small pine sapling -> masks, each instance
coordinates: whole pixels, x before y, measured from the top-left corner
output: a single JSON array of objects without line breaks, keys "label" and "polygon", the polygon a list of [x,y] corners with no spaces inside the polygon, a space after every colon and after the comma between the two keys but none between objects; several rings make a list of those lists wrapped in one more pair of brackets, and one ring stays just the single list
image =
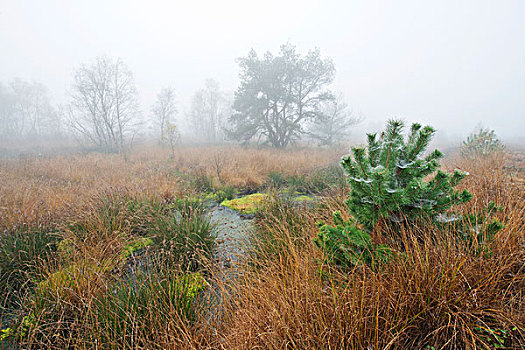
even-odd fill
[{"label": "small pine sapling", "polygon": [[483,128],[478,128],[480,129],[476,132],[471,133],[463,143],[460,150],[463,157],[472,159],[481,158],[488,156],[497,152],[502,152],[505,148],[504,144],[497,138],[494,130],[491,130]]},{"label": "small pine sapling", "polygon": [[373,268],[379,263],[388,261],[392,254],[390,248],[373,242],[371,236],[373,229],[380,220],[388,219],[394,222],[402,222],[426,217],[435,218],[443,214],[454,205],[469,201],[472,195],[467,191],[458,192],[455,188],[467,174],[457,170],[452,174],[439,170],[439,161],[443,154],[437,150],[425,156],[423,155],[435,131],[430,125],[424,127],[416,123],[412,125],[410,133],[406,139],[403,134],[403,122],[396,120],[389,120],[385,130],[378,139],[377,134],[368,134],[368,147],[353,147],[351,155],[343,157],[341,164],[348,176],[351,192],[347,202],[352,221],[344,221],[339,213],[334,214],[333,225],[321,223],[319,232],[314,243],[323,250],[328,263],[346,267],[365,264]]},{"label": "small pine sapling", "polygon": [[419,218],[423,216],[432,217],[445,212],[453,206],[470,200],[471,194],[465,190],[461,192],[454,189],[467,174],[458,170],[451,174],[439,169],[439,160],[443,155],[438,149],[423,157],[423,155],[430,142],[435,130],[429,126],[422,127],[419,123],[414,123],[406,140],[403,135],[403,123],[398,120],[389,120],[386,129],[379,138],[374,134],[368,134],[368,147],[352,147],[352,154],[343,158],[341,163],[348,176],[351,192],[347,202],[350,213],[365,230],[370,231],[382,219],[386,218],[396,222]]}]

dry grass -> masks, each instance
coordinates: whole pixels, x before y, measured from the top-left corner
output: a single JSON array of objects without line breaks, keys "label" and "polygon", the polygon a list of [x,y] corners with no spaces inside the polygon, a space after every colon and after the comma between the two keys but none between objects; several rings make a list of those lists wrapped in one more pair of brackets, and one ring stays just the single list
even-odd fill
[{"label": "dry grass", "polygon": [[300,149],[289,151],[279,151],[267,149],[247,149],[226,147],[190,147],[178,149],[175,159],[171,159],[169,150],[155,147],[141,149],[126,157],[105,154],[73,155],[40,158],[34,157],[16,160],[0,160],[0,225],[7,227],[18,222],[31,222],[40,216],[58,212],[67,207],[81,205],[96,194],[112,189],[124,188],[136,193],[177,195],[187,191],[184,179],[205,175],[215,186],[223,185],[243,189],[255,189],[263,185],[271,172],[280,172],[286,175],[306,174],[314,169],[336,163],[342,153],[332,150],[318,150]]},{"label": "dry grass", "polygon": [[[323,265],[321,253],[312,243],[319,220],[329,221],[333,211],[346,212],[344,192],[331,192],[315,207],[293,205],[286,201],[275,199],[256,217],[257,229],[253,247],[257,261],[248,261],[238,279],[228,280],[215,264],[206,268],[207,279],[223,295],[217,300],[203,300],[193,312],[196,317],[190,321],[164,293],[163,281],[181,271],[164,269],[144,283],[149,294],[145,303],[131,302],[123,312],[130,321],[125,330],[101,324],[100,304],[115,288],[115,271],[105,267],[104,262],[115,263],[122,248],[143,224],[152,222],[150,212],[118,212],[111,228],[101,215],[99,199],[116,192],[131,198],[149,198],[160,203],[188,194],[191,178],[204,175],[216,186],[232,186],[238,188],[257,188],[263,185],[272,171],[289,175],[303,174],[336,162],[344,151],[302,149],[286,151],[226,148],[183,148],[173,160],[165,149],[143,149],[124,158],[114,155],[65,156],[51,158],[4,161],[0,167],[0,213],[4,230],[21,221],[37,222],[39,217],[52,215],[62,230],[62,236],[74,239],[78,251],[74,258],[80,276],[63,296],[59,291],[49,314],[39,314],[39,328],[32,333],[27,347],[42,348],[252,349],[490,349],[501,339],[506,349],[525,349],[525,189],[520,180],[524,165],[516,155],[473,162],[449,156],[445,167],[466,169],[471,175],[462,185],[474,194],[473,200],[459,208],[462,213],[478,213],[492,201],[504,209],[498,215],[505,227],[490,244],[490,254],[480,254],[456,239],[454,228],[441,229],[428,225],[382,230],[383,239],[399,251],[395,260],[374,270],[364,267],[341,271]],[[66,222],[85,222],[88,235],[79,238],[62,226]],[[62,267],[71,266],[60,261],[48,261],[44,264],[50,276]],[[28,313],[35,310],[29,299],[24,308]]]},{"label": "dry grass", "polygon": [[[248,272],[238,290],[239,296],[231,318],[225,328],[225,349],[284,349],[420,349],[424,348],[453,349],[493,348],[497,341],[492,334],[499,334],[505,348],[522,349],[525,345],[525,321],[524,294],[525,280],[524,217],[525,199],[521,188],[509,184],[509,179],[502,171],[503,163],[489,160],[485,163],[469,164],[472,176],[465,186],[472,191],[476,199],[461,209],[465,212],[478,209],[492,199],[505,208],[502,219],[506,226],[491,244],[492,255],[486,256],[477,255],[456,240],[453,230],[439,231],[431,226],[415,227],[396,232],[382,231],[392,246],[403,247],[403,255],[393,263],[383,266],[378,273],[365,268],[358,268],[346,274],[319,265],[320,255],[311,244],[304,244],[304,240],[314,238],[316,219],[325,218],[325,209],[341,210],[344,197],[328,198],[321,213],[311,213],[309,220],[299,219],[303,224],[301,245],[287,244],[287,250],[281,250],[277,258],[267,260],[261,269]],[[277,241],[296,242],[298,233],[290,227],[290,221],[282,206],[266,214],[274,224],[263,227],[267,232],[271,231]],[[275,225],[275,216],[281,216],[281,225]]]}]

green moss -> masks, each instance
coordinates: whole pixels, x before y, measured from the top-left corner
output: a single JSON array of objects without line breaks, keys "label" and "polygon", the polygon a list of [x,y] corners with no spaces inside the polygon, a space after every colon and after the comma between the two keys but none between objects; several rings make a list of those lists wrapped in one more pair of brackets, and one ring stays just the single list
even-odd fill
[{"label": "green moss", "polygon": [[207,282],[204,278],[201,273],[188,273],[190,274],[185,274],[178,278],[177,283],[177,292],[179,295],[184,294],[188,298],[193,299],[208,286]]},{"label": "green moss", "polygon": [[149,238],[145,237],[139,237],[126,246],[125,246],[120,255],[121,259],[126,259],[130,256],[136,251],[147,247],[151,245],[155,242]]},{"label": "green moss", "polygon": [[63,258],[67,260],[70,260],[73,256],[76,250],[76,248],[72,240],[68,238],[65,238],[58,243],[57,247],[57,251],[59,255]]},{"label": "green moss", "polygon": [[[23,339],[27,337],[30,331],[36,327],[37,320],[33,312],[28,315],[23,317],[19,324],[17,325],[15,329],[11,328],[8,328],[0,330],[0,342],[5,341],[9,341],[14,338],[19,339]],[[4,349],[1,343],[0,345],[0,349]],[[7,347],[7,349],[11,349],[11,347]]]},{"label": "green moss", "polygon": [[0,330],[0,341],[2,341],[11,338],[14,333],[13,329],[9,328],[4,329]]},{"label": "green moss", "polygon": [[35,300],[38,308],[44,308],[51,300],[64,300],[68,301],[76,298],[85,292],[90,290],[89,286],[102,285],[100,282],[104,277],[108,273],[117,266],[119,260],[113,259],[108,259],[100,262],[89,260],[77,262],[60,269],[53,273],[45,280],[37,284],[35,291]]},{"label": "green moss", "polygon": [[299,202],[312,202],[313,200],[313,198],[306,195],[300,195],[302,196],[297,196],[299,197],[294,198],[294,201]]},{"label": "green moss", "polygon": [[268,194],[257,193],[249,195],[243,197],[230,200],[225,200],[220,204],[234,210],[238,211],[239,213],[246,214],[252,214],[256,212],[268,199]]}]

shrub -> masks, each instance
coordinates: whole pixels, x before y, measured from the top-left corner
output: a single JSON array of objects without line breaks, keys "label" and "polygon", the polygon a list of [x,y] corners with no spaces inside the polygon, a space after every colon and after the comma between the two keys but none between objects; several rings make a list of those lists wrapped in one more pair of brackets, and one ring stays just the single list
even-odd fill
[{"label": "shrub", "polygon": [[494,130],[484,129],[486,128],[481,128],[476,132],[471,133],[463,143],[460,150],[462,155],[467,158],[475,158],[484,157],[494,153],[503,151],[505,147],[501,141],[497,137]]},{"label": "shrub", "polygon": [[[443,155],[437,149],[423,158],[423,154],[429,143],[435,131],[432,127],[414,123],[406,141],[402,135],[403,123],[397,120],[389,120],[385,130],[378,139],[376,134],[368,134],[368,143],[367,150],[363,147],[352,147],[353,158],[350,154],[342,159],[342,165],[347,174],[351,188],[351,192],[347,202],[351,215],[355,218],[357,223],[370,231],[380,219],[387,219],[396,222],[424,217],[433,217],[438,214],[445,212],[454,205],[469,201],[472,195],[467,191],[459,192],[454,188],[467,174],[457,170],[450,174],[439,170],[439,160]],[[432,176],[431,180],[426,180],[428,176]]]},{"label": "shrub", "polygon": [[[422,156],[430,141],[435,129],[428,126],[422,128],[420,124],[412,124],[410,136],[405,140],[402,133],[403,125],[402,121],[390,120],[380,138],[375,134],[368,134],[368,149],[357,147],[352,148],[353,156],[347,156],[342,159],[342,166],[347,173],[351,189],[350,197],[346,201],[349,211],[355,222],[344,222],[340,214],[334,214],[334,226],[322,224],[315,242],[324,252],[326,258],[329,262],[348,267],[364,263],[373,267],[380,261],[386,261],[390,255],[390,249],[386,246],[373,243],[370,234],[380,220],[388,219],[397,223],[409,220],[430,218],[443,213],[452,206],[469,200],[471,196],[468,191],[458,192],[454,188],[467,174],[456,171],[451,175],[438,169],[442,153],[436,150],[425,157]],[[432,179],[424,180],[432,175]]]}]

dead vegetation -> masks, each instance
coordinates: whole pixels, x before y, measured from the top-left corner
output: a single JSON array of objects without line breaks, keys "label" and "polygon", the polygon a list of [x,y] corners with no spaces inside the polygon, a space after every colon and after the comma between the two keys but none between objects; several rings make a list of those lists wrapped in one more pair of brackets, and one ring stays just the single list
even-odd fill
[{"label": "dead vegetation", "polygon": [[[504,227],[480,254],[479,245],[467,245],[457,239],[457,227],[438,228],[432,225],[381,228],[380,235],[396,249],[396,258],[375,270],[362,265],[347,271],[324,265],[321,253],[312,243],[320,220],[329,221],[334,210],[346,211],[346,193],[338,188],[327,191],[313,206],[292,204],[285,199],[275,197],[255,216],[256,230],[248,248],[249,254],[237,279],[227,280],[213,261],[208,260],[193,272],[172,261],[173,255],[145,255],[153,258],[164,257],[148,275],[140,277],[143,288],[137,289],[123,279],[122,251],[142,237],[151,237],[180,228],[180,221],[169,224],[171,210],[181,210],[177,200],[199,192],[194,179],[201,177],[214,189],[225,186],[254,191],[264,187],[270,173],[281,173],[285,176],[304,175],[337,162],[342,152],[303,149],[284,151],[210,147],[206,148],[182,148],[173,160],[167,150],[145,149],[131,154],[127,160],[115,155],[66,156],[3,161],[0,167],[0,209],[3,245],[10,234],[19,241],[24,234],[43,249],[24,249],[29,255],[12,254],[0,256],[3,276],[9,263],[21,262],[9,275],[19,277],[23,292],[12,298],[12,279],[2,290],[2,300],[17,306],[11,317],[2,319],[3,323],[17,321],[19,336],[14,341],[28,348],[263,349],[518,349],[525,348],[525,197],[520,172],[525,166],[520,155],[496,155],[481,162],[449,157],[445,161],[446,168],[467,170],[471,175],[460,185],[473,193],[473,200],[460,207],[460,213],[480,213],[491,201],[501,208],[497,215]],[[181,277],[194,272],[203,274],[209,289],[219,292],[220,298],[212,298],[205,292],[193,303],[180,286]],[[192,209],[187,226],[190,233],[194,225],[203,225],[202,216]],[[201,287],[188,283],[188,290]],[[75,249],[63,243],[66,237]]]}]

